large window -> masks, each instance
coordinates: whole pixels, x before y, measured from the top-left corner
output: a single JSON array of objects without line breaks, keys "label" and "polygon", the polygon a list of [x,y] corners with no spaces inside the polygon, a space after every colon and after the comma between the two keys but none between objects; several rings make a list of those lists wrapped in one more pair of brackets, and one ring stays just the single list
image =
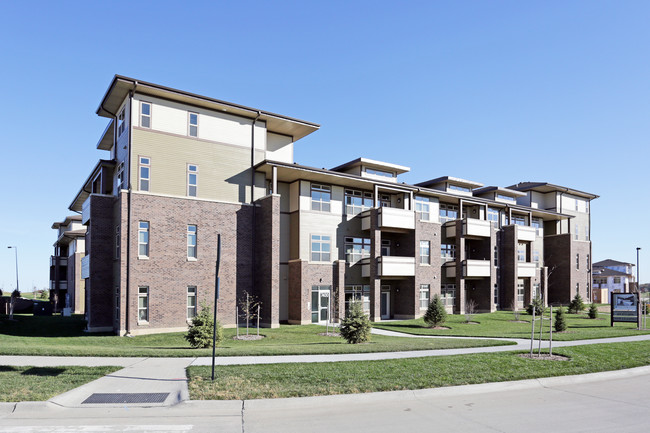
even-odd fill
[{"label": "large window", "polygon": [[539,250],[534,250],[533,255],[533,260],[536,264],[536,267],[540,267],[540,254]]},{"label": "large window", "polygon": [[188,115],[188,135],[194,137],[198,137],[198,113],[189,112]]},{"label": "large window", "polygon": [[370,238],[365,238],[345,237],[346,259],[347,263],[354,263],[363,258],[369,257],[370,253]]},{"label": "large window", "polygon": [[430,241],[420,241],[420,264],[430,264]]},{"label": "large window", "polygon": [[117,189],[123,189],[124,177],[124,162],[120,162],[118,165],[117,174]]},{"label": "large window", "polygon": [[513,197],[502,194],[496,194],[496,198],[502,200],[511,202],[515,202],[517,200]]},{"label": "large window", "polygon": [[527,247],[525,243],[518,243],[517,252],[517,258],[519,262],[527,262],[527,256],[526,251],[527,253]]},{"label": "large window", "polygon": [[524,302],[524,293],[525,295],[524,283],[522,280],[518,280],[517,287],[517,301],[520,302]]},{"label": "large window", "polygon": [[444,305],[452,308],[455,304],[456,288],[455,284],[441,284],[441,299]]},{"label": "large window", "polygon": [[492,225],[498,226],[499,218],[499,210],[495,208],[488,207],[487,220],[493,222],[494,224]]},{"label": "large window", "polygon": [[415,210],[419,220],[426,221],[430,221],[430,200],[428,197],[416,196],[415,199]]},{"label": "large window", "polygon": [[188,164],[187,169],[187,195],[193,197],[197,197],[198,179],[198,166],[193,164]]},{"label": "large window", "polygon": [[345,287],[345,308],[346,316],[349,309],[351,302],[358,301],[362,302],[364,312],[369,315],[370,309],[370,285],[350,285]]},{"label": "large window", "polygon": [[523,226],[527,225],[526,220],[527,220],[526,216],[513,214],[511,224],[519,225]]},{"label": "large window", "polygon": [[125,108],[123,108],[118,115],[117,120],[117,134],[118,138],[124,133],[125,129]]},{"label": "large window", "polygon": [[151,104],[147,102],[141,102],[140,122],[140,126],[144,128],[151,128]]},{"label": "large window", "polygon": [[447,204],[441,203],[439,212],[440,216],[440,222],[443,223],[453,220],[458,219],[458,206],[456,205]]},{"label": "large window", "polygon": [[535,283],[536,284],[533,284],[532,297],[533,299],[540,298],[541,300],[542,296],[540,289],[540,285],[539,283]]},{"label": "large window", "polygon": [[139,173],[140,191],[149,191],[150,185],[150,166],[151,162],[149,157],[139,157]]},{"label": "large window", "polygon": [[197,288],[194,286],[187,286],[187,319],[190,320],[194,318],[197,314]]},{"label": "large window", "polygon": [[428,284],[421,284],[420,286],[419,295],[420,305],[420,309],[427,309],[430,302],[430,285]]},{"label": "large window", "polygon": [[389,256],[392,254],[390,253],[391,247],[391,241],[387,239],[387,240],[382,239],[381,242],[381,256]]},{"label": "large window", "polygon": [[187,259],[197,259],[197,225],[187,225]]},{"label": "large window", "polygon": [[138,287],[138,322],[149,322],[149,287]]},{"label": "large window", "polygon": [[442,258],[447,260],[451,260],[455,259],[456,255],[456,245],[454,244],[441,244],[441,256]]},{"label": "large window", "polygon": [[466,192],[470,192],[470,188],[462,186],[451,184],[449,184],[448,187],[449,190],[455,191]]},{"label": "large window", "polygon": [[327,185],[315,184],[311,184],[311,209],[317,211],[330,212],[331,191],[331,187]]},{"label": "large window", "polygon": [[330,262],[330,253],[331,247],[330,240],[330,236],[322,235],[311,235],[311,260],[321,262]]},{"label": "large window", "polygon": [[373,207],[373,194],[370,192],[366,192],[357,190],[345,189],[346,213],[348,215],[355,215],[365,210]]},{"label": "large window", "polygon": [[143,221],[139,221],[138,238],[138,256],[141,258],[145,258],[149,256],[149,222]]}]

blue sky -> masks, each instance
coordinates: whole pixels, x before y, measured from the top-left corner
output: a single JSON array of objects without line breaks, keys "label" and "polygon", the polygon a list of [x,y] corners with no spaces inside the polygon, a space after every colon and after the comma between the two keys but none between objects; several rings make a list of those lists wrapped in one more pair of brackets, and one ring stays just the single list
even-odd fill
[{"label": "blue sky", "polygon": [[641,247],[641,281],[650,281],[650,208],[646,177],[649,166],[650,100],[650,2],[640,1],[542,1],[308,2],[63,2],[0,2],[0,96],[1,148],[0,177],[3,187],[0,217],[0,287],[10,291],[15,285],[14,253],[5,245],[18,245],[21,289],[48,286],[48,261],[56,235],[50,225],[69,214],[67,208],[97,160],[107,155],[94,147],[108,121],[93,114],[113,75],[120,74],[319,123],[322,129],[297,143],[295,157],[300,164],[329,168],[360,156],[392,162],[412,168],[402,179],[410,184],[445,174],[505,187],[519,181],[548,181],[601,195],[592,204],[592,235],[594,260],[609,258],[636,263],[636,246]]}]

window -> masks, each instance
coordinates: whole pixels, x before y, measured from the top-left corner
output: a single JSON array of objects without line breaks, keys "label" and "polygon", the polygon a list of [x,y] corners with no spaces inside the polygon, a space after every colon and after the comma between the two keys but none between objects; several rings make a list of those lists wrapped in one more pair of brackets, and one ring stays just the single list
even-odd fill
[{"label": "window", "polygon": [[150,158],[146,157],[140,157],[139,160],[140,190],[143,191],[149,191],[150,183]]},{"label": "window", "polygon": [[187,319],[190,320],[194,318],[197,314],[197,288],[194,286],[187,286]]},{"label": "window", "polygon": [[498,284],[494,284],[494,302],[495,306],[498,306],[499,304],[499,293]]},{"label": "window", "polygon": [[430,241],[420,241],[420,264],[430,264]]},{"label": "window", "polygon": [[517,287],[517,301],[520,302],[524,302],[524,292],[525,294],[524,287],[524,283],[522,280],[518,280]]},{"label": "window", "polygon": [[124,162],[120,162],[118,165],[117,176],[117,190],[122,189],[125,187],[123,186],[124,180]]},{"label": "window", "polygon": [[619,277],[614,277],[614,279],[613,283],[616,284],[620,284],[621,282],[621,278]]},{"label": "window", "polygon": [[138,322],[148,322],[149,318],[149,287],[138,287]]},{"label": "window", "polygon": [[580,292],[580,284],[578,283],[576,283],[576,294],[579,294]]},{"label": "window", "polygon": [[393,173],[369,168],[366,168],[365,171],[368,174],[377,176],[388,177],[393,178],[394,177]]},{"label": "window", "polygon": [[526,249],[526,244],[522,243],[518,243],[517,253],[517,257],[519,262],[526,262],[527,260],[526,253],[527,247]]},{"label": "window", "polygon": [[315,184],[311,184],[311,209],[317,211],[330,212],[331,191],[331,187],[326,185]]},{"label": "window", "polygon": [[198,165],[188,164],[187,169],[187,195],[191,197],[197,197],[198,170]]},{"label": "window", "polygon": [[498,267],[498,246],[495,245],[494,248],[494,254],[493,252],[494,258],[494,266],[497,267]]},{"label": "window", "polygon": [[532,218],[531,225],[533,227],[536,229],[536,236],[542,236],[543,225],[543,221],[539,218]]},{"label": "window", "polygon": [[526,222],[526,217],[522,215],[514,215],[513,213],[512,217],[512,221],[511,224],[520,225],[524,226],[527,225]]},{"label": "window", "polygon": [[576,224],[575,229],[575,240],[578,240],[579,238],[579,228]]},{"label": "window", "polygon": [[119,225],[115,227],[115,259],[120,259],[120,245],[121,241],[120,232],[120,227]]},{"label": "window", "polygon": [[198,115],[197,113],[189,112],[188,115],[188,122],[189,126],[188,131],[188,135],[194,137],[198,137]]},{"label": "window", "polygon": [[539,298],[541,299],[540,284],[538,283],[534,283],[536,284],[533,284],[532,298],[534,299]]},{"label": "window", "polygon": [[197,259],[197,225],[187,225],[187,259]]},{"label": "window", "polygon": [[141,221],[139,222],[138,237],[138,253],[139,257],[143,257],[144,258],[149,256],[149,222]]},{"label": "window", "polygon": [[441,257],[444,259],[451,260],[455,259],[456,255],[456,245],[454,244],[441,244]]},{"label": "window", "polygon": [[575,211],[579,211],[579,200],[577,199],[575,199]]},{"label": "window", "polygon": [[373,207],[373,194],[369,192],[365,192],[356,190],[345,189],[346,211],[346,215],[355,215],[365,210]]},{"label": "window", "polygon": [[387,194],[381,194],[380,197],[379,203],[380,207],[391,207],[391,196]]},{"label": "window", "polygon": [[381,240],[381,256],[390,256],[390,252],[391,242],[390,240]]},{"label": "window", "polygon": [[586,267],[588,271],[590,267],[590,256],[588,253],[586,256]]},{"label": "window", "polygon": [[370,285],[351,285],[345,287],[345,309],[346,315],[349,310],[350,304],[355,301],[361,301],[363,305],[363,309],[366,314],[369,314],[370,310]]},{"label": "window", "polygon": [[511,202],[515,202],[517,200],[513,197],[501,194],[496,194],[496,198],[502,200]]},{"label": "window", "polygon": [[470,192],[470,188],[457,185],[449,184],[448,186],[448,190],[464,192]]},{"label": "window", "polygon": [[151,128],[151,104],[147,102],[141,102],[140,122],[140,126],[144,128]]},{"label": "window", "polygon": [[441,298],[443,305],[451,307],[455,306],[455,300],[456,288],[455,284],[442,284],[441,287]]},{"label": "window", "polygon": [[439,212],[440,216],[440,223],[444,223],[448,221],[454,220],[458,218],[458,206],[456,205],[445,204],[441,203]]},{"label": "window", "polygon": [[488,207],[487,220],[493,222],[494,224],[492,225],[498,226],[499,216],[499,210],[497,209]]},{"label": "window", "polygon": [[311,261],[330,262],[330,236],[320,235],[311,235]]},{"label": "window", "polygon": [[539,250],[534,250],[533,255],[533,260],[536,264],[536,267],[540,268],[540,255]]},{"label": "window", "polygon": [[346,259],[347,263],[354,263],[363,258],[369,257],[370,253],[370,238],[365,238],[345,237]]},{"label": "window", "polygon": [[415,211],[419,219],[423,221],[430,221],[430,201],[428,197],[416,196],[415,199]]},{"label": "window", "polygon": [[118,138],[124,133],[126,124],[125,123],[125,108],[123,108],[118,115],[117,120],[117,132]]},{"label": "window", "polygon": [[589,231],[587,226],[584,227],[585,239],[587,241],[589,241]]},{"label": "window", "polygon": [[576,269],[579,270],[580,268],[579,263],[580,259],[579,254],[576,254]]},{"label": "window", "polygon": [[420,302],[420,309],[427,309],[429,305],[430,301],[430,285],[428,284],[421,284],[420,287],[419,294],[420,294],[419,298]]}]

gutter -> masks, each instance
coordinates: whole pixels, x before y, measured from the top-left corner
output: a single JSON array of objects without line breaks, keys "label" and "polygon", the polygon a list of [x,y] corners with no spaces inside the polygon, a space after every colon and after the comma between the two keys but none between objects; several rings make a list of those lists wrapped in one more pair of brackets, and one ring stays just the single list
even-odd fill
[{"label": "gutter", "polygon": [[[137,80],[134,84],[129,96],[129,121],[128,150],[127,157],[128,179],[127,204],[127,216],[126,269],[126,303],[125,307],[126,327],[126,331],[125,336],[130,336],[130,276],[131,254],[131,243],[132,199],[132,184],[131,179],[132,165],[131,167],[132,160],[131,156],[132,152],[132,104],[133,93],[137,86]],[[113,123],[117,129],[117,120]],[[114,137],[118,137],[116,133]]]},{"label": "gutter", "polygon": [[255,285],[255,258],[256,236],[256,205],[254,204],[255,196],[255,172],[256,174],[255,165],[255,126],[257,121],[261,116],[261,112],[258,110],[256,118],[252,121],[251,138],[251,194],[252,216],[252,230],[251,237],[252,235],[251,250],[251,288],[254,289]]}]

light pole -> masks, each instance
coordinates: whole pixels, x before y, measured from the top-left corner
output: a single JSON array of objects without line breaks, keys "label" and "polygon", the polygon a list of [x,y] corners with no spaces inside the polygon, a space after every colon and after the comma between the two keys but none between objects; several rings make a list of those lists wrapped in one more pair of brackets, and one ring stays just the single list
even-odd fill
[{"label": "light pole", "polygon": [[[637,274],[636,279],[637,291],[639,298],[639,302],[641,302],[641,291],[639,277],[639,251],[642,249],[639,247],[636,248],[637,256],[637,270],[636,268]],[[643,315],[644,312],[648,313],[645,310],[645,303],[644,301],[640,310]],[[643,327],[645,328],[646,323],[645,322],[645,316],[642,316],[643,320]]]},{"label": "light pole", "polygon": [[18,246],[9,246],[6,248],[13,248],[15,251],[16,270],[16,290],[20,291],[19,290],[19,286],[18,269],[17,247]]}]

